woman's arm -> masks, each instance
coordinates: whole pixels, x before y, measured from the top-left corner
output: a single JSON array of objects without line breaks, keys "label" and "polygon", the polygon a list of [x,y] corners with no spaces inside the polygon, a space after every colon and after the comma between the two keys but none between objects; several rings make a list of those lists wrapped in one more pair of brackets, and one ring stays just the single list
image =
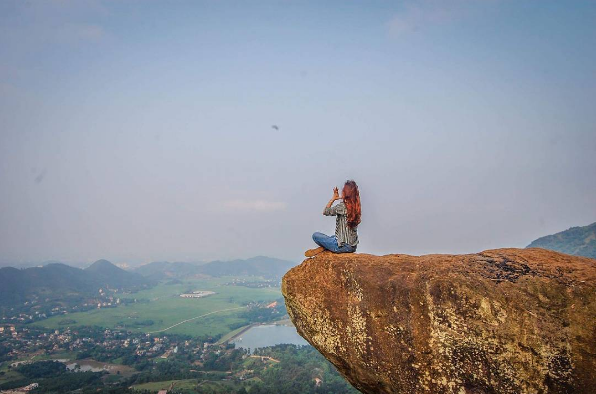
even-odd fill
[{"label": "woman's arm", "polygon": [[337,186],[333,189],[334,193],[332,199],[328,202],[323,212],[323,215],[325,215],[328,213],[328,209],[331,207],[335,200],[336,200],[340,199]]}]

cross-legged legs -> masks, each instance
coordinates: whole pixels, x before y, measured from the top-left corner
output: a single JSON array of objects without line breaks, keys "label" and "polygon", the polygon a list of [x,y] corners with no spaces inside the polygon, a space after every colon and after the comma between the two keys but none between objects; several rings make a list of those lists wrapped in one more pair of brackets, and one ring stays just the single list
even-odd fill
[{"label": "cross-legged legs", "polygon": [[324,234],[319,232],[315,232],[312,237],[315,243],[321,247],[314,249],[309,250],[304,254],[308,257],[311,257],[321,252],[326,249],[334,253],[351,253],[355,251],[355,248],[350,245],[345,244],[340,247],[338,244],[336,236],[328,236]]}]

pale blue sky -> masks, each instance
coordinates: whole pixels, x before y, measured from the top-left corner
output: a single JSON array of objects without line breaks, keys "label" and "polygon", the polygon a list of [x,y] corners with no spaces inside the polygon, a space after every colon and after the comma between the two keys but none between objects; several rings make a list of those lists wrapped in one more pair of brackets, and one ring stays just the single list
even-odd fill
[{"label": "pale blue sky", "polygon": [[213,260],[267,255],[299,261],[313,231],[333,232],[334,220],[320,215],[334,188],[350,177],[360,183],[363,206],[359,253],[464,253],[499,247],[524,247],[536,237],[596,221],[596,1],[501,1],[497,0],[411,1],[252,2],[206,1],[1,1],[0,5],[0,265],[45,261],[88,262],[103,258],[119,263],[137,264],[157,260]]}]

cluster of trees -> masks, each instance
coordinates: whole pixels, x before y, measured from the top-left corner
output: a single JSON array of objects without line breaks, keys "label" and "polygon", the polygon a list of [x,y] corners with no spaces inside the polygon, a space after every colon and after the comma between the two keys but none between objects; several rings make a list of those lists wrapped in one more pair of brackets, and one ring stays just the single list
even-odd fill
[{"label": "cluster of trees", "polygon": [[0,385],[0,390],[7,390],[15,388],[22,387],[34,382],[40,383],[35,393],[63,393],[83,388],[95,390],[104,387],[101,378],[106,373],[83,372],[72,372],[68,371],[65,364],[55,361],[39,361],[33,363],[20,365],[16,369],[23,377],[22,379],[14,380]]},{"label": "cluster of trees", "polygon": [[31,379],[44,378],[62,374],[67,371],[66,365],[63,363],[55,361],[41,361],[33,363],[27,364],[22,364],[16,368],[16,371],[20,373],[26,377]]},{"label": "cluster of trees", "polygon": [[[273,347],[255,349],[254,355],[267,356],[279,361],[270,361],[257,358],[245,358],[246,352],[241,349],[235,349],[230,352],[210,353],[206,358],[202,367],[189,365],[181,355],[177,355],[175,359],[153,365],[146,370],[127,381],[126,385],[182,379],[197,379],[197,382],[216,382],[228,379],[226,384],[219,384],[201,385],[199,390],[182,390],[177,392],[183,393],[196,392],[215,394],[227,393],[232,394],[276,394],[280,393],[297,394],[358,394],[356,390],[340,376],[336,369],[312,346],[278,345]],[[229,371],[235,373],[245,369],[251,369],[256,380],[247,380],[241,381],[236,378],[232,379]],[[199,374],[189,370],[192,369],[204,371]]]},{"label": "cluster of trees", "polygon": [[[266,394],[281,393],[296,394],[351,393],[355,394],[359,393],[338,373],[334,366],[330,363],[312,346],[278,345],[277,346],[259,349],[255,349],[254,354],[271,357],[280,361],[279,363],[262,371],[259,375],[262,382],[252,384],[248,390],[248,394]],[[321,380],[317,386],[316,379]]]},{"label": "cluster of trees", "polygon": [[245,353],[242,349],[235,349],[230,352],[227,352],[219,355],[213,352],[208,354],[205,358],[203,366],[204,370],[228,371],[235,370],[242,362],[242,358]]},{"label": "cluster of trees", "polygon": [[116,348],[106,349],[99,345],[98,345],[91,348],[78,352],[76,356],[78,360],[90,358],[97,361],[104,362],[109,362],[115,359],[129,357],[134,355],[134,348],[114,347]]},{"label": "cluster of trees", "polygon": [[11,358],[9,355],[10,351],[11,353],[11,348],[0,342],[0,363],[4,361],[7,361],[11,359]]},{"label": "cluster of trees", "polygon": [[276,299],[277,305],[271,308],[254,306],[249,308],[237,316],[245,320],[241,321],[229,325],[230,330],[234,330],[248,324],[257,323],[265,323],[272,322],[287,314],[285,303],[283,298]]},{"label": "cluster of trees", "polygon": [[84,388],[91,390],[103,387],[103,383],[101,379],[104,373],[86,372],[70,372],[55,376],[46,378],[40,381],[40,387],[36,389],[36,393],[65,393]]},{"label": "cluster of trees", "polygon": [[129,385],[172,380],[188,379],[197,378],[197,374],[189,370],[191,366],[186,363],[175,360],[169,360],[166,362],[151,364],[144,370],[140,373],[130,378],[127,383]]},{"label": "cluster of trees", "polygon": [[532,242],[528,247],[537,247],[557,251],[568,254],[588,257],[592,258],[596,258],[596,222],[590,225],[581,227],[574,227],[556,234],[542,237]]},{"label": "cluster of trees", "polygon": [[264,323],[273,321],[279,318],[287,313],[283,297],[275,301],[277,302],[275,307],[268,308],[264,307],[258,307],[250,308],[240,314],[239,313],[239,317],[246,319],[249,323]]}]

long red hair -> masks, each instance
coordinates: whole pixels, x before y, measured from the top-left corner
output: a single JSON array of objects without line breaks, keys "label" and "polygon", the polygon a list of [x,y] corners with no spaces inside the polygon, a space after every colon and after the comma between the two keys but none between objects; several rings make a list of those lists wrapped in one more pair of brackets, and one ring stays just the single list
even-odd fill
[{"label": "long red hair", "polygon": [[358,186],[353,180],[349,180],[345,182],[342,192],[344,204],[346,205],[347,211],[347,222],[349,227],[353,229],[360,224],[361,220],[361,206]]}]

